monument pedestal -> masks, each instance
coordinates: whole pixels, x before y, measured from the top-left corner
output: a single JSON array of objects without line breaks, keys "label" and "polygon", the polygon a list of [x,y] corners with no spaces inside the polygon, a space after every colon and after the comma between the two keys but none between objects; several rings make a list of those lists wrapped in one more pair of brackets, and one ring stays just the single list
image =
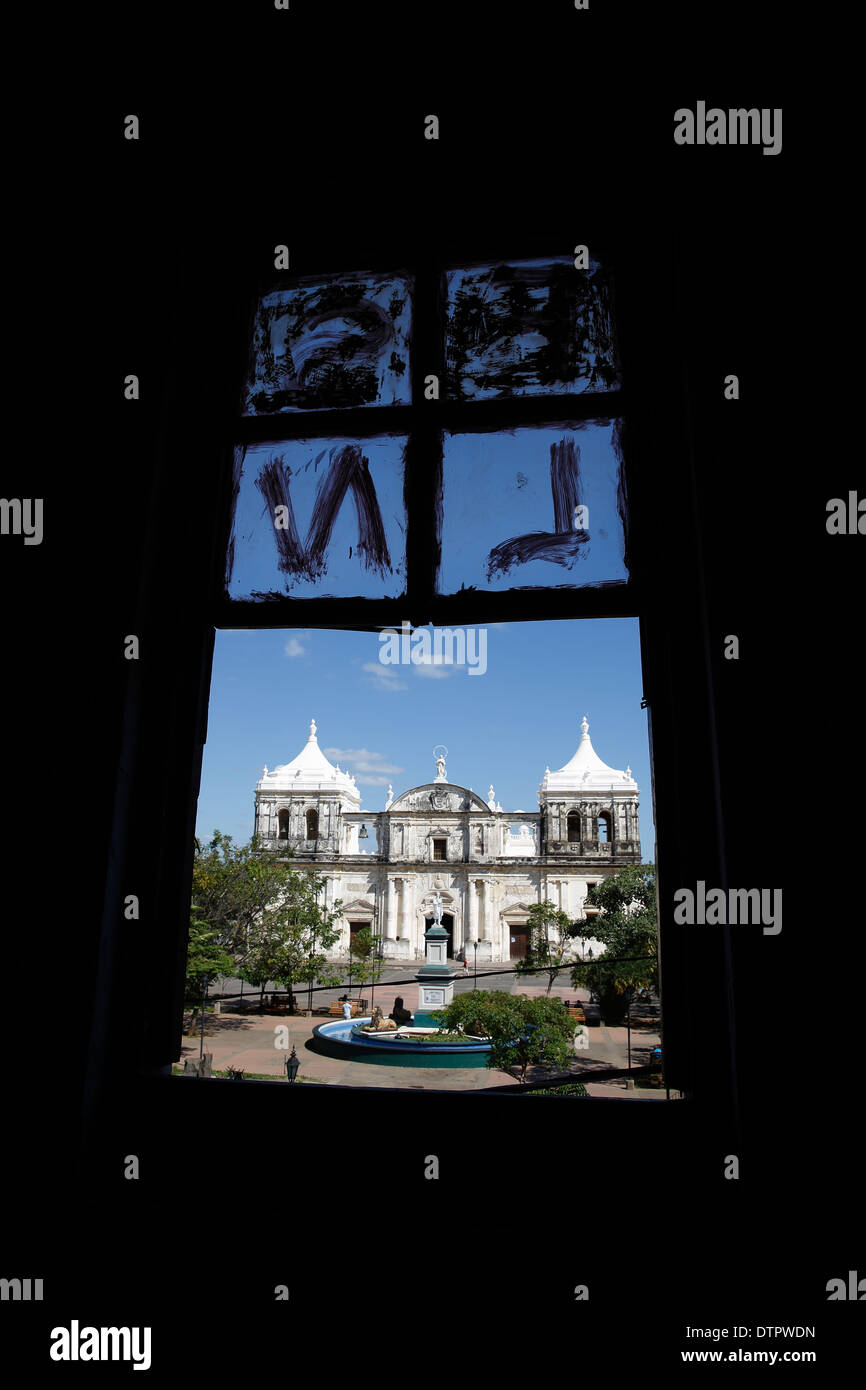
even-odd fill
[{"label": "monument pedestal", "polygon": [[433,1012],[447,1006],[453,999],[453,982],[457,973],[448,967],[446,954],[448,934],[440,924],[435,924],[424,934],[427,945],[427,961],[415,976],[418,983],[418,1001],[414,1016],[414,1027],[438,1027],[438,1021],[433,1018]]}]

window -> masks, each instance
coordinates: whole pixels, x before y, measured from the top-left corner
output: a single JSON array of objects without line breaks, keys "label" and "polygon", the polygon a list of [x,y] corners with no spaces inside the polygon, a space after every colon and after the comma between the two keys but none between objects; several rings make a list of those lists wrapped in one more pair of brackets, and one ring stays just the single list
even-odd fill
[{"label": "window", "polygon": [[284,840],[288,840],[289,832],[290,815],[288,810],[284,809],[279,811],[278,819],[279,825],[279,839]]},{"label": "window", "polygon": [[[633,562],[659,548],[648,519],[651,509],[636,506],[637,531],[626,499],[663,485],[648,467],[623,472],[634,441],[618,373],[609,379],[586,362],[576,370],[549,369],[538,358],[524,380],[518,367],[500,374],[493,346],[484,347],[488,361],[460,361],[472,334],[450,329],[459,291],[446,265],[428,267],[421,258],[405,271],[411,312],[406,335],[411,391],[383,396],[363,385],[351,402],[326,398],[329,373],[317,362],[316,401],[295,396],[260,414],[255,402],[234,421],[236,502],[226,487],[223,515],[227,581],[206,613],[217,628],[341,628],[373,632],[383,626],[511,621],[552,620],[552,638],[557,618],[630,617],[643,610],[646,570]],[[487,499],[483,545],[472,544],[478,499]],[[425,400],[423,382],[430,368],[439,369],[440,398]],[[594,517],[600,512],[608,546],[592,558]],[[298,392],[301,380],[286,385],[274,380],[254,390]],[[642,460],[653,461],[651,433],[644,427]],[[265,502],[266,526],[253,537],[250,528]],[[431,859],[443,860],[448,842],[433,847]],[[317,283],[343,274],[332,264]],[[585,526],[575,525],[581,507],[589,509]],[[279,817],[280,837],[288,838],[287,817]],[[637,362],[651,363],[644,340]],[[648,392],[629,396],[645,408]],[[533,443],[541,444],[539,458],[529,459]],[[538,509],[546,488],[546,521]],[[488,525],[488,510],[496,514],[497,530]]]},{"label": "window", "polygon": [[243,611],[260,627],[318,609],[398,627],[404,619],[446,623],[452,613],[469,622],[479,595],[487,595],[485,614],[497,615],[514,591],[545,593],[549,615],[576,616],[574,594],[582,592],[586,609],[613,616],[612,591],[628,588],[625,493],[621,469],[623,423],[611,269],[601,252],[587,270],[576,269],[570,257],[508,258],[472,265],[322,275],[264,286],[257,297],[249,373],[236,426],[234,482],[224,593],[226,627]]},{"label": "window", "polygon": [[437,861],[445,861],[447,858],[447,840],[437,838],[433,840],[433,859]]},{"label": "window", "polygon": [[608,843],[611,839],[611,819],[610,812],[600,812],[598,818],[598,837],[599,843]]},{"label": "window", "polygon": [[573,811],[568,814],[567,821],[567,839],[569,843],[578,843],[581,839],[581,818],[579,812]]},{"label": "window", "polygon": [[310,841],[318,838],[318,812],[314,809],[309,809],[306,813],[306,839]]}]

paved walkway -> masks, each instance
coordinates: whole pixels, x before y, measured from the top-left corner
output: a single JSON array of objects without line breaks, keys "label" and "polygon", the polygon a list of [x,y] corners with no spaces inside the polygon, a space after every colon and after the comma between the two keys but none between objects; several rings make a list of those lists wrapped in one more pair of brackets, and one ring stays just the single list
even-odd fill
[{"label": "paved walkway", "polygon": [[[343,1085],[407,1089],[476,1090],[520,1084],[506,1073],[486,1068],[415,1068],[373,1065],[323,1056],[308,1048],[314,1026],[327,1020],[316,1017],[231,1013],[228,1002],[218,1015],[206,1014],[205,1050],[213,1054],[213,1070],[224,1070],[227,1066],[242,1067],[246,1072],[285,1077],[285,1058],[293,1045],[301,1062],[299,1076],[309,1081]],[[605,1083],[589,1081],[588,1075],[600,1067],[627,1067],[627,1028],[588,1027],[589,1047],[578,1054],[568,1071],[585,1083],[589,1094],[635,1097],[620,1080]],[[391,1011],[396,996],[401,994],[410,1008],[414,1002],[415,986],[381,983],[372,991],[367,985],[363,996],[381,1006],[385,1015]],[[632,1026],[632,1066],[649,1063],[651,1049],[660,1043],[656,1025]],[[500,977],[503,982],[509,978],[519,986],[512,991],[534,997],[546,994],[546,985],[526,978]],[[557,984],[550,993],[565,999],[588,998],[588,991]],[[199,1032],[192,1038],[184,1038],[179,1062],[199,1054]],[[275,1040],[284,1028],[288,1028],[289,1049],[275,1047]],[[456,980],[455,990],[472,989],[472,978]],[[533,1068],[532,1082],[543,1082],[549,1074]],[[664,1097],[664,1092],[642,1090],[640,1096]]]}]

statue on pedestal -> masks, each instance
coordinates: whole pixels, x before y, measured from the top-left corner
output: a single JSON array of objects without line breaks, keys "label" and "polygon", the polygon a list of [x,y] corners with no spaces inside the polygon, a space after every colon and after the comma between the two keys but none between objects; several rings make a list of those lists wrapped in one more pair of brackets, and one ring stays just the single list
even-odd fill
[{"label": "statue on pedestal", "polygon": [[389,1016],[395,1022],[398,1027],[403,1026],[410,1026],[413,1021],[413,1016],[410,1011],[404,1008],[402,995],[395,998],[394,1008]]},{"label": "statue on pedestal", "polygon": [[374,1006],[370,1023],[366,1027],[364,1031],[373,1031],[378,1032],[391,1031],[395,1031],[398,1025],[392,1018],[384,1019],[381,1006]]}]

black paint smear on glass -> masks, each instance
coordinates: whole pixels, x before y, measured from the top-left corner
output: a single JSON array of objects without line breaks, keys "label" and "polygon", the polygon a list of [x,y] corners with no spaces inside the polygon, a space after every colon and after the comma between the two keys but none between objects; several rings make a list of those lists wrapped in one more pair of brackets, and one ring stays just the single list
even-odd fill
[{"label": "black paint smear on glass", "polygon": [[580,503],[580,448],[571,440],[564,439],[559,443],[550,445],[550,470],[554,520],[554,531],[529,533],[503,541],[489,552],[487,559],[487,573],[488,581],[495,574],[505,574],[515,565],[534,560],[546,560],[571,569],[580,552],[580,546],[589,540],[589,533],[583,529],[573,529],[572,525],[575,509]]},{"label": "black paint smear on glass", "polygon": [[278,568],[282,573],[303,577],[315,582],[327,572],[327,551],[334,525],[348,490],[352,493],[358,524],[358,556],[366,569],[378,571],[382,576],[392,571],[384,525],[369,467],[369,461],[355,444],[330,450],[328,470],[320,480],[305,545],[301,545],[290,494],[291,467],[286,466],[282,456],[274,456],[262,467],[255,482],[264,499],[269,514],[273,517],[278,506],[286,507],[286,520],[281,528],[273,527],[278,553]]},{"label": "black paint smear on glass", "polygon": [[391,572],[391,564],[384,526],[373,482],[369,470],[369,462],[358,446],[348,445],[336,451],[332,465],[320,484],[315,503],[307,540],[307,550],[315,578],[326,571],[325,554],[333,527],[347,491],[351,489],[356,510],[359,531],[358,552],[363,555],[365,568],[377,570],[384,577],[385,571]]},{"label": "black paint smear on glass", "polygon": [[[365,284],[357,283],[329,285],[295,295],[291,300],[259,305],[253,345],[254,349],[246,408],[261,416],[289,409],[309,409],[360,406],[377,401],[379,390],[379,367],[382,351],[394,338],[394,311],[405,302],[392,295],[390,313],[365,296]],[[270,330],[273,320],[287,319],[280,352],[274,353]]]},{"label": "black paint smear on glass", "polygon": [[[601,269],[579,273],[572,265],[548,264],[541,266],[497,266],[465,278],[449,306],[447,338],[446,387],[449,398],[472,399],[474,394],[466,390],[467,380],[488,396],[495,391],[499,398],[548,390],[563,390],[582,382],[586,389],[605,390],[618,386],[619,378],[608,282]],[[530,334],[543,336],[542,345],[524,350],[520,341]],[[547,290],[541,298],[530,291]]]},{"label": "black paint smear on glass", "polygon": [[299,537],[290,492],[291,468],[285,464],[282,456],[274,456],[263,466],[254,482],[264,499],[268,513],[273,519],[278,505],[286,508],[286,523],[280,528],[274,527],[274,535],[278,553],[278,569],[285,574],[307,575],[308,571],[307,557]]}]

